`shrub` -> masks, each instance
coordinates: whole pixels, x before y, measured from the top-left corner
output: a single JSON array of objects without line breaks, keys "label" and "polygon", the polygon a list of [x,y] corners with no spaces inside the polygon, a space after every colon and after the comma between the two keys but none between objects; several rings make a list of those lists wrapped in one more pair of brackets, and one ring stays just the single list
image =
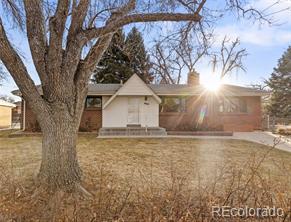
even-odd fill
[{"label": "shrub", "polygon": [[291,135],[291,127],[284,126],[286,127],[282,126],[279,126],[277,129],[277,133],[281,135]]},{"label": "shrub", "polygon": [[85,124],[80,126],[79,129],[80,132],[92,132],[92,128],[91,119],[92,118],[88,117],[85,122]]}]

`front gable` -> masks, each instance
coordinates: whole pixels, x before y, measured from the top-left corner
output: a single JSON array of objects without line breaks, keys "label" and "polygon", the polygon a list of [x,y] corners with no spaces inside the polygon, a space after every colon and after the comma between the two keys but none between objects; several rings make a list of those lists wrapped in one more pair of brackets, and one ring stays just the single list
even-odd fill
[{"label": "front gable", "polygon": [[135,74],[133,75],[132,75],[118,91],[117,94],[120,95],[146,95],[150,96],[154,94],[155,94],[140,77],[136,74]]},{"label": "front gable", "polygon": [[136,74],[133,74],[126,82],[125,84],[121,86],[117,92],[105,103],[103,109],[104,109],[118,96],[153,96],[155,100],[159,103],[161,103],[161,100],[149,86]]}]

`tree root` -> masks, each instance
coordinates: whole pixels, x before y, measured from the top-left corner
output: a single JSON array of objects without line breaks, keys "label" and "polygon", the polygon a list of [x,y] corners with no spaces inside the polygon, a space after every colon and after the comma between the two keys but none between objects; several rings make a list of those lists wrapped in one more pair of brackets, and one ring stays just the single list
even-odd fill
[{"label": "tree root", "polygon": [[76,192],[82,196],[83,198],[88,199],[92,199],[93,197],[93,195],[82,186],[83,185],[77,184],[76,187]]},{"label": "tree root", "polygon": [[76,197],[79,195],[84,198],[87,199],[92,199],[93,197],[93,195],[85,188],[79,183],[66,187],[54,189],[52,189],[45,184],[47,183],[42,183],[44,184],[38,184],[38,185],[31,196],[29,197],[32,199],[37,199],[38,197],[45,196],[50,195],[48,196],[54,197],[58,194],[57,193],[61,192],[69,194],[74,194],[72,195]]},{"label": "tree root", "polygon": [[36,188],[30,198],[32,199],[36,199],[46,191],[42,188],[40,187],[39,187],[37,188]]},{"label": "tree root", "polygon": [[48,221],[48,222],[57,221],[58,217],[62,214],[62,209],[64,209],[68,203],[72,204],[77,203],[84,200],[91,200],[95,197],[90,192],[79,183],[77,183],[72,186],[60,188],[56,190],[51,190],[44,184],[36,186],[32,191],[31,189],[30,195],[25,196],[23,200],[27,202],[32,210],[28,213],[45,222]]},{"label": "tree root", "polygon": [[62,201],[65,195],[65,192],[63,191],[57,191],[51,196],[50,197],[47,204],[45,208],[45,210],[42,216],[42,221],[56,221],[56,218],[58,214],[57,212],[59,211],[61,204],[62,206]]}]

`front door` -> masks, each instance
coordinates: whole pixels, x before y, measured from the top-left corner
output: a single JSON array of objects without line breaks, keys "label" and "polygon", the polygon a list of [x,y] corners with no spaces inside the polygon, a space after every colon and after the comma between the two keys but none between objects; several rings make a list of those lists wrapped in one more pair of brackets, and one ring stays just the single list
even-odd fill
[{"label": "front door", "polygon": [[138,98],[132,97],[134,98],[128,98],[128,124],[139,124],[139,98]]}]

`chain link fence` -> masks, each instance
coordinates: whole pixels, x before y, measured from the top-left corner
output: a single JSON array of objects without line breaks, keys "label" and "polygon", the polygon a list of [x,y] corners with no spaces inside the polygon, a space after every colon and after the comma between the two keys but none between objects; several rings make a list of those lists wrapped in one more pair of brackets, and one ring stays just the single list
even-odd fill
[{"label": "chain link fence", "polygon": [[262,129],[265,130],[274,132],[278,132],[279,128],[284,129],[284,128],[289,129],[291,130],[291,118],[280,118],[268,115],[264,115],[262,119]]}]

